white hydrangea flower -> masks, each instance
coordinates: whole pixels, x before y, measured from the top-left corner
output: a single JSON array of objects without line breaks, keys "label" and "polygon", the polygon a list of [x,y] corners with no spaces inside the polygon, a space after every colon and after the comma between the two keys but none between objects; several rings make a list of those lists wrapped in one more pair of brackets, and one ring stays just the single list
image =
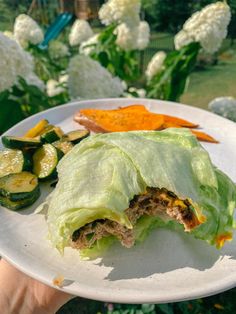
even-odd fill
[{"label": "white hydrangea flower", "polygon": [[130,26],[136,26],[138,25],[140,21],[139,17],[141,5],[141,1],[139,0],[108,0],[105,4],[104,3],[99,11],[99,17],[102,23],[106,25],[108,25],[114,22],[126,23]]},{"label": "white hydrangea flower", "polygon": [[57,81],[53,79],[49,79],[46,84],[46,88],[47,94],[49,97],[52,97],[60,94],[64,92],[65,91],[65,87],[62,86],[62,82]]},{"label": "white hydrangea flower", "polygon": [[149,24],[145,21],[141,21],[138,27],[137,50],[143,50],[148,46],[150,38],[150,29]]},{"label": "white hydrangea flower", "polygon": [[4,31],[3,34],[9,38],[11,39],[15,39],[13,32],[9,31]]},{"label": "white hydrangea flower", "polygon": [[166,57],[166,53],[163,51],[159,51],[154,55],[148,65],[145,73],[148,80],[149,81],[158,73],[163,69],[164,65],[163,66]]},{"label": "white hydrangea flower", "polygon": [[148,23],[144,21],[141,21],[138,26],[134,27],[129,27],[126,23],[122,23],[116,27],[114,33],[117,34],[116,44],[123,49],[127,51],[132,50],[139,49],[137,50],[142,50],[146,48],[149,42],[150,38],[150,29]]},{"label": "white hydrangea flower", "polygon": [[146,90],[141,88],[142,89],[134,88],[136,87],[131,87],[129,88],[127,93],[125,93],[125,96],[129,98],[132,98],[137,97],[132,94],[133,93],[138,94],[136,95],[140,98],[145,98],[146,96]]},{"label": "white hydrangea flower", "polygon": [[49,45],[48,51],[51,58],[53,59],[57,59],[65,57],[70,55],[69,49],[68,48],[65,44],[58,40],[54,40],[50,42]]},{"label": "white hydrangea flower", "polygon": [[227,36],[227,28],[231,18],[230,8],[226,2],[217,2],[212,4],[208,5],[200,11],[193,14],[185,23],[182,30],[175,36],[175,47],[177,50],[190,43],[191,42],[199,42],[204,50],[209,53],[213,53],[217,51],[220,47],[224,38]]},{"label": "white hydrangea flower", "polygon": [[214,99],[208,104],[208,108],[213,112],[224,117],[234,121],[236,121],[236,99],[228,96],[229,97],[218,97]]},{"label": "white hydrangea flower", "polygon": [[44,82],[34,73],[32,72],[27,75],[26,75],[25,79],[29,86],[30,85],[37,86],[40,90],[44,91],[45,90],[45,86]]},{"label": "white hydrangea flower", "polygon": [[43,41],[44,37],[43,31],[41,29],[37,23],[29,16],[25,14],[21,14],[15,19],[14,28],[14,36],[17,41],[24,47],[26,46],[28,42],[35,45],[38,44]]},{"label": "white hydrangea flower", "polygon": [[28,84],[37,86],[41,89],[44,89],[44,85],[42,81],[36,76],[33,70],[34,67],[33,60],[30,54],[23,50],[21,46],[14,40],[10,39],[4,35],[0,31],[0,67],[1,71],[0,84],[0,92],[10,88],[17,83],[18,77],[19,76],[23,77],[27,82]]},{"label": "white hydrangea flower", "polygon": [[187,45],[191,43],[192,41],[193,43],[193,38],[191,37],[190,36],[186,31],[182,30],[176,34],[174,40],[175,48],[178,50],[182,48],[182,47]]},{"label": "white hydrangea flower", "polygon": [[117,26],[114,32],[117,35],[116,44],[124,50],[128,51],[130,50],[134,50],[136,46],[136,42],[137,32],[136,33],[137,27],[133,28],[128,27],[126,23],[121,23],[121,24]]},{"label": "white hydrangea flower", "polygon": [[67,85],[69,77],[68,74],[64,74],[60,76],[59,79],[59,83],[66,85]]},{"label": "white hydrangea flower", "polygon": [[95,46],[98,42],[99,34],[96,34],[90,38],[86,41],[82,42],[79,48],[79,52],[82,54],[87,55],[89,55],[94,51],[95,47]]},{"label": "white hydrangea flower", "polygon": [[90,26],[88,22],[84,20],[77,19],[74,23],[71,29],[69,36],[69,42],[71,46],[76,46],[80,44],[84,41],[88,40],[88,39],[94,35],[93,31]]},{"label": "white hydrangea flower", "polygon": [[79,98],[85,98],[89,99],[94,98],[99,98],[116,97],[120,96],[123,92],[123,87],[120,79],[116,77],[112,77],[111,73],[109,72],[96,61],[92,60],[90,57],[83,55],[77,55],[71,59],[68,70],[69,77],[68,84],[70,97],[74,99]]}]

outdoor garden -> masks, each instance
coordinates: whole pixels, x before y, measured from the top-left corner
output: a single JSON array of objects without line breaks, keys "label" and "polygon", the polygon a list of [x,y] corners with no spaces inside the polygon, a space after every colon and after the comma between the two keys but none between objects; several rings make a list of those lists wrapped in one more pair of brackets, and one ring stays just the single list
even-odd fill
[{"label": "outdoor garden", "polygon": [[[22,120],[41,111],[76,100],[121,97],[132,97],[168,100],[208,110],[236,122],[236,0],[221,1],[207,0],[119,0],[98,1],[94,0],[56,1],[39,0],[35,1],[23,0],[0,0],[0,135]],[[107,303],[79,298],[72,299],[59,310],[59,314],[73,313],[90,314],[155,314],[195,314],[236,313],[236,288],[217,295],[195,300],[166,304],[142,304],[138,305]]]}]

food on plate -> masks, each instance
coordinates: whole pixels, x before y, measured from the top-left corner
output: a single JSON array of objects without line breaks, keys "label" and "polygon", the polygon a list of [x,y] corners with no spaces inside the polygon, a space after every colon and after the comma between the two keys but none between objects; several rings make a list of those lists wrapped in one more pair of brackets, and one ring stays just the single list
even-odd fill
[{"label": "food on plate", "polygon": [[1,205],[10,209],[15,210],[28,206],[34,203],[38,198],[40,194],[40,191],[37,177],[33,174],[28,172],[22,172],[18,173],[10,174],[0,178],[0,205]]},{"label": "food on plate", "polygon": [[65,279],[63,275],[59,275],[55,277],[52,282],[54,286],[56,286],[60,288],[62,287]]},{"label": "food on plate", "polygon": [[31,162],[30,157],[27,153],[20,150],[12,149],[5,149],[7,150],[0,151],[0,178],[9,174],[14,173],[18,173],[23,171],[28,170],[31,168]]},{"label": "food on plate", "polygon": [[116,238],[123,246],[132,247],[136,241],[142,240],[150,230],[156,226],[171,226],[189,233],[196,237],[218,247],[222,246],[226,240],[231,240],[234,226],[233,214],[236,200],[236,188],[234,183],[224,174],[213,165],[208,154],[188,129],[172,128],[162,131],[141,131],[109,133],[92,135],[73,148],[58,164],[58,182],[56,187],[37,211],[45,213],[49,231],[49,236],[54,247],[63,252],[65,247],[72,247],[78,249],[85,256],[90,256],[108,245]]},{"label": "food on plate", "polygon": [[211,136],[205,133],[198,130],[191,130],[191,132],[199,139],[197,140],[208,142],[215,143],[219,143],[219,141],[218,141]]},{"label": "food on plate", "polygon": [[156,130],[161,129],[164,123],[164,119],[162,115],[158,115],[150,113],[146,111],[140,110],[125,110],[125,108],[120,109],[109,110],[93,109],[81,109],[77,115],[76,113],[75,120],[79,123],[89,129],[95,132],[120,132],[124,131],[145,130]]},{"label": "food on plate", "polygon": [[[78,143],[89,135],[89,131],[85,130],[72,131],[66,134],[57,126],[49,124],[48,120],[44,119],[38,122],[35,126],[26,132],[23,137],[17,136],[2,136],[2,143],[7,149],[0,151],[0,205],[13,210],[19,210],[34,203],[38,198],[40,194],[40,190],[38,180],[43,181],[56,179],[57,175],[56,167],[60,159],[73,148],[74,144]],[[26,190],[35,187],[32,191]],[[9,183],[12,190],[9,191]],[[19,189],[19,193],[14,190]]]},{"label": "food on plate", "polygon": [[82,140],[89,136],[90,132],[86,130],[77,130],[69,132],[63,137],[74,144],[76,144],[80,142]]},{"label": "food on plate", "polygon": [[56,168],[59,161],[62,157],[64,154],[63,152],[51,144],[47,143],[49,144],[45,144],[38,149],[37,149],[33,155],[33,173],[37,175],[38,178],[42,180],[53,179],[57,176],[57,173]]},{"label": "food on plate", "polygon": [[[184,127],[192,129],[193,128],[197,128],[199,125],[180,118],[163,114],[159,114],[153,113],[148,111],[144,105],[135,104],[126,107],[122,107],[117,109],[108,110],[96,109],[81,109],[76,113],[74,118],[77,122],[93,132],[118,132],[138,130],[161,130],[172,127]],[[215,143],[219,143],[214,138],[203,132],[191,130],[194,135],[201,141],[205,141]]]}]

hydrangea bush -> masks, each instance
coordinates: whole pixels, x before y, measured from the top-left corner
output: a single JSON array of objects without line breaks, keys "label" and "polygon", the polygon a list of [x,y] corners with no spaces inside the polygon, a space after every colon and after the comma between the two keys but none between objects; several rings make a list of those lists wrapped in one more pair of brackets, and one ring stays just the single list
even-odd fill
[{"label": "hydrangea bush", "polygon": [[[87,21],[76,19],[72,26],[64,35],[64,40],[54,40],[49,43],[48,49],[42,50],[37,46],[43,40],[44,34],[42,28],[28,15],[22,14],[17,17],[12,31],[8,30],[0,34],[0,66],[1,70],[0,91],[0,133],[23,118],[38,111],[76,99],[112,97],[145,97],[169,100],[178,100],[184,91],[188,77],[195,67],[198,54],[202,50],[212,54],[218,50],[227,34],[227,29],[231,16],[229,7],[226,2],[219,1],[209,5],[200,11],[195,13],[186,21],[174,40],[175,50],[169,53],[158,51],[153,57],[142,74],[139,65],[140,52],[147,48],[150,40],[150,28],[147,22],[141,19],[141,0],[109,0],[100,8],[99,17],[103,27],[99,33],[95,33]],[[5,119],[10,113],[16,112],[14,120]],[[138,86],[143,85],[138,90],[135,86],[135,82],[139,82]]]}]

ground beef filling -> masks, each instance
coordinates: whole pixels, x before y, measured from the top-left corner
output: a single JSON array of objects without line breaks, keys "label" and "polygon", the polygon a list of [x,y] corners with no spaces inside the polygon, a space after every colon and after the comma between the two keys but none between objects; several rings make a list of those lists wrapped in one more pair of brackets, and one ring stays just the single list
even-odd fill
[{"label": "ground beef filling", "polygon": [[[200,223],[191,207],[191,203],[187,199],[183,200],[179,199],[174,193],[162,188],[148,188],[145,194],[135,196],[131,201],[129,207],[125,211],[132,225],[134,226],[140,217],[144,215],[166,217],[173,219],[184,225],[185,231],[189,231],[199,225]],[[101,219],[87,224],[73,233],[71,240],[71,245],[73,248],[80,249],[90,248],[98,239],[112,235],[119,239],[122,245],[129,248],[133,246],[135,241],[133,229],[129,229],[116,222],[106,219]]]}]

